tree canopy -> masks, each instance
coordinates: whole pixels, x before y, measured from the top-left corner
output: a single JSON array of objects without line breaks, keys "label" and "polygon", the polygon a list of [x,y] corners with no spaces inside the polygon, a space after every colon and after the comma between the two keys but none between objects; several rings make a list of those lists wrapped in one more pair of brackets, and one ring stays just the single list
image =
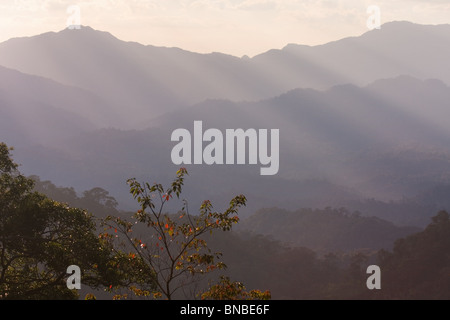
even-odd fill
[{"label": "tree canopy", "polygon": [[114,262],[108,249],[96,234],[96,225],[90,214],[84,210],[70,207],[66,204],[57,202],[40,193],[33,191],[33,180],[27,178],[20,173],[17,165],[11,158],[11,149],[1,142],[0,147],[0,298],[9,299],[71,299],[79,297],[77,291],[68,289],[65,279],[68,277],[67,268],[72,265],[78,265],[82,271],[83,284],[93,287],[105,286],[109,283],[119,281],[118,274],[114,267]]},{"label": "tree canopy", "polygon": [[[214,211],[212,203],[208,200],[203,201],[197,214],[190,214],[187,201],[183,199],[183,205],[177,215],[169,215],[163,211],[166,203],[180,197],[187,171],[184,167],[177,171],[177,176],[168,188],[164,188],[161,184],[156,183],[152,185],[147,183],[141,184],[135,179],[129,179],[130,191],[141,206],[133,216],[133,221],[111,216],[105,220],[105,231],[101,236],[109,241],[114,249],[121,245],[129,250],[128,256],[132,266],[146,273],[148,277],[153,277],[156,285],[156,290],[151,291],[138,287],[134,288],[134,294],[172,299],[177,292],[190,286],[197,280],[198,276],[217,270],[225,268],[225,264],[220,260],[221,252],[212,252],[203,235],[212,234],[217,230],[227,231],[231,229],[233,224],[239,221],[237,214],[239,208],[246,204],[246,199],[244,195],[238,195],[231,200],[227,209],[223,212]],[[123,254],[121,250],[116,250],[119,255]],[[139,234],[139,228],[146,230]]]},{"label": "tree canopy", "polygon": [[[310,248],[288,245],[269,237],[251,233],[262,225],[275,231],[274,235],[305,233],[301,218],[293,213],[277,211],[277,215],[258,214],[247,219],[247,224],[252,223],[254,229],[242,228],[238,231],[227,232],[238,220],[238,209],[246,204],[246,196],[240,195],[232,199],[224,212],[215,211],[210,201],[203,201],[197,213],[191,213],[187,202],[180,198],[187,170],[180,169],[171,185],[165,188],[160,184],[139,183],[134,179],[129,180],[130,190],[139,205],[135,213],[119,211],[115,199],[104,189],[97,187],[85,192],[79,197],[73,188],[56,187],[49,181],[40,181],[38,177],[26,178],[19,170],[11,155],[11,149],[0,142],[0,299],[77,299],[80,291],[68,289],[66,283],[68,265],[78,265],[82,272],[82,285],[90,289],[102,289],[109,292],[105,298],[119,298],[140,297],[175,299],[181,297],[178,293],[191,289],[189,298],[216,299],[373,299],[450,299],[450,217],[446,211],[439,211],[425,229],[397,239],[391,249],[342,251],[314,251]],[[323,223],[336,221],[353,222],[339,225],[344,240],[351,238],[350,229],[360,233],[371,226],[360,221],[380,222],[343,211],[326,210],[298,211]],[[368,290],[366,286],[366,267],[371,264],[379,265],[381,272],[382,290]],[[181,207],[179,211],[164,212],[169,201],[172,208]],[[213,270],[221,270],[220,281],[214,278]],[[209,285],[198,286],[200,279],[209,281]],[[246,284],[229,280],[233,278],[242,279]],[[271,289],[264,292],[255,289],[260,287]],[[95,295],[89,294],[85,298],[92,299]],[[88,208],[94,215],[79,207]],[[353,229],[342,228],[351,224]]]}]

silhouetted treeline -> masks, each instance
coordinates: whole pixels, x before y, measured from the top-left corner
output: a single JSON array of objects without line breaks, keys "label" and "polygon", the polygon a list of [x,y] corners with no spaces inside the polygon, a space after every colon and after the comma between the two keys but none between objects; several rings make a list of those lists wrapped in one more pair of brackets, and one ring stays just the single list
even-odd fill
[{"label": "silhouetted treeline", "polygon": [[417,233],[396,241],[393,251],[389,252],[383,250],[379,252],[378,260],[382,271],[383,283],[383,287],[377,294],[376,298],[391,299],[450,299],[450,223],[449,214],[445,211],[440,211],[437,215],[433,217],[431,222],[424,231]]},{"label": "silhouetted treeline", "polygon": [[[232,278],[242,280],[248,289],[263,288],[270,290],[273,299],[450,299],[450,222],[448,212],[440,211],[423,231],[413,228],[400,228],[387,221],[377,218],[362,217],[358,212],[350,212],[345,209],[326,208],[322,210],[303,209],[293,212],[277,209],[265,209],[238,224],[240,230],[217,234],[206,239],[212,251],[223,252],[223,259],[228,267],[224,273]],[[33,177],[36,182],[36,188],[59,201],[65,201],[74,206],[82,206],[95,214],[104,215],[113,212],[117,213],[115,199],[102,189],[95,188],[78,196],[73,188],[59,188],[48,181],[42,182],[37,177]],[[381,290],[369,290],[366,285],[366,280],[371,275],[366,273],[367,267],[373,264],[379,265],[381,269]],[[315,244],[315,250],[296,244],[288,239],[300,241],[310,245]],[[262,235],[254,232],[264,229],[270,231],[270,235]],[[207,279],[200,285],[207,286]],[[384,247],[389,249],[374,249]]]},{"label": "silhouetted treeline", "polygon": [[73,187],[58,187],[50,181],[41,181],[38,176],[31,176],[30,178],[35,181],[34,189],[38,192],[42,193],[55,200],[64,203],[66,203],[74,207],[86,209],[93,213],[98,218],[103,218],[109,215],[117,214],[118,210],[116,208],[118,204],[115,198],[109,195],[109,192],[99,187],[97,187],[84,191],[80,197]]},{"label": "silhouetted treeline", "polygon": [[[450,299],[450,221],[447,211],[440,211],[432,220],[425,230],[396,240],[392,250],[366,251],[360,250],[344,253],[333,252],[320,256],[312,250],[302,247],[289,248],[265,236],[258,236],[233,232],[224,239],[210,240],[211,246],[217,244],[224,253],[224,259],[227,263],[231,274],[245,280],[248,287],[264,287],[271,290],[273,299]],[[366,285],[366,280],[371,275],[366,273],[367,267],[373,264],[380,266],[381,272],[381,290],[369,290]]]},{"label": "silhouetted treeline", "polygon": [[293,246],[304,246],[320,252],[341,251],[350,251],[360,249],[366,249],[377,250],[382,248],[389,249],[397,238],[406,236],[421,229],[414,227],[399,227],[388,221],[375,217],[367,217],[356,211],[352,212],[344,208],[336,209],[332,208],[318,209],[310,209],[306,208],[292,211],[276,208],[260,210],[252,216],[242,221],[239,226],[240,229],[245,229],[257,234],[271,235],[276,239]]}]

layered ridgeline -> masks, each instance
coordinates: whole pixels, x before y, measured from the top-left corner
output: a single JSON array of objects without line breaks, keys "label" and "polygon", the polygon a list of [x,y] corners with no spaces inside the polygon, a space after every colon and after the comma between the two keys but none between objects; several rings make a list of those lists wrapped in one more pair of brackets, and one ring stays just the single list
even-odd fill
[{"label": "layered ridgeline", "polygon": [[9,141],[11,145],[38,144],[52,145],[65,142],[63,140],[83,132],[90,131],[114,124],[114,115],[106,102],[91,92],[86,90],[61,84],[47,78],[25,74],[12,69],[5,68],[0,66],[0,123],[2,139]]},{"label": "layered ridgeline", "polygon": [[385,220],[374,217],[364,217],[358,212],[350,212],[344,208],[340,209],[327,208],[323,209],[304,209],[293,211],[273,208],[271,209],[263,209],[241,222],[239,226],[240,230],[247,230],[254,234],[259,234],[269,236],[290,246],[299,247],[306,247],[322,253],[333,252],[344,252],[362,249],[372,250],[385,249],[391,249],[396,239],[404,237],[421,229],[410,227],[399,227]]},{"label": "layered ridgeline", "polygon": [[[249,212],[259,208],[276,206],[293,210],[302,207],[348,206],[365,214],[365,205],[360,202],[367,198],[374,198],[383,201],[404,201],[439,186],[449,185],[448,169],[450,164],[449,135],[446,122],[450,119],[446,101],[450,98],[450,89],[440,81],[423,81],[408,77],[399,78],[379,81],[366,87],[341,86],[325,91],[298,89],[278,97],[257,102],[236,103],[222,100],[206,101],[183,111],[174,112],[157,118],[149,129],[137,130],[104,129],[93,131],[84,131],[60,144],[26,148],[18,146],[15,154],[30,174],[38,174],[61,184],[70,180],[77,189],[88,189],[99,185],[111,191],[121,203],[132,200],[127,195],[126,180],[131,177],[165,180],[178,168],[171,163],[171,150],[176,144],[170,140],[173,130],[184,127],[192,132],[194,120],[203,119],[204,129],[211,128],[280,128],[280,167],[278,175],[265,177],[259,175],[260,165],[187,165],[192,177],[190,181],[194,204],[203,199],[219,199],[224,195],[230,196],[236,192],[245,193],[249,198]],[[422,225],[429,221],[429,216],[419,217],[424,212],[433,212],[441,208],[442,196],[433,203],[440,206],[430,211],[424,207],[412,210],[406,206],[399,212],[379,205],[377,211],[373,201],[367,204],[372,208],[370,215],[379,215],[396,223]],[[423,109],[424,101],[434,101]]]},{"label": "layered ridgeline", "polygon": [[[248,288],[263,288],[271,290],[272,299],[449,299],[449,279],[448,272],[449,260],[446,256],[450,245],[450,226],[449,215],[445,212],[439,212],[428,222],[428,226],[422,231],[415,228],[400,228],[382,219],[363,217],[356,212],[352,213],[343,209],[315,210],[305,209],[294,212],[278,209],[266,209],[242,221],[230,231],[207,236],[207,241],[213,251],[223,252],[223,258],[227,265],[226,276],[243,280]],[[110,214],[128,216],[132,213],[117,212],[115,199],[105,190],[98,187],[78,195],[73,188],[58,187],[49,181],[42,181],[37,177],[32,177],[36,182],[35,189],[74,207],[81,206],[98,217]],[[382,290],[367,290],[365,285],[367,278],[366,268],[372,264],[378,264],[383,271]],[[109,299],[104,293],[98,292],[97,297]]]},{"label": "layered ridgeline", "polygon": [[[0,44],[0,64],[8,68],[0,68],[1,138],[16,148],[15,156],[25,173],[38,175],[61,185],[70,185],[81,191],[100,186],[110,191],[125,208],[133,204],[125,182],[131,176],[143,180],[168,181],[178,167],[171,163],[171,133],[178,128],[192,129],[195,120],[202,120],[205,128],[232,129],[238,128],[280,129],[280,168],[277,176],[265,177],[259,176],[259,166],[239,165],[187,165],[192,176],[187,189],[194,207],[203,199],[223,199],[238,193],[246,194],[249,200],[246,214],[263,207],[278,207],[293,210],[304,207],[348,206],[366,215],[366,198],[376,198],[370,204],[370,213],[398,223],[424,226],[435,211],[426,206],[442,207],[442,195],[433,203],[420,201],[412,217],[408,217],[406,208],[422,195],[450,184],[449,116],[450,72],[447,67],[449,26],[424,26],[403,22],[384,25],[361,36],[314,47],[291,45],[250,58],[240,58],[219,54],[198,54],[174,48],[160,48],[122,41],[105,32],[99,32],[87,27],[30,37],[13,39]],[[400,218],[396,206],[403,206]]]},{"label": "layered ridgeline", "polygon": [[12,39],[0,44],[0,65],[26,73],[49,78],[64,84],[90,90],[110,103],[110,111],[118,112],[121,128],[145,127],[148,120],[159,114],[208,99],[257,100],[273,97],[296,88],[306,88],[325,89],[338,84],[366,85],[376,80],[406,74],[420,79],[437,78],[450,85],[450,70],[446,67],[450,49],[447,44],[450,40],[450,25],[426,26],[403,22],[392,22],[383,25],[380,30],[370,31],[359,37],[348,38],[318,46],[308,46],[291,44],[280,50],[271,50],[251,58],[246,57],[240,58],[219,53],[199,54],[178,49],[149,46],[123,41],[106,32],[96,31],[89,27],[72,30],[67,29],[57,33],[52,32],[32,37]]}]

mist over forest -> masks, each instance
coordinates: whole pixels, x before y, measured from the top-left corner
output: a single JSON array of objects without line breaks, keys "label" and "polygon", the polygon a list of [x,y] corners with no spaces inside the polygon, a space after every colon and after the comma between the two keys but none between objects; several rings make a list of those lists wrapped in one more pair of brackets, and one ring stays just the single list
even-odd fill
[{"label": "mist over forest", "polygon": [[[177,48],[158,47],[120,40],[110,33],[87,27],[13,39],[0,43],[0,142],[4,143],[0,172],[2,176],[1,213],[6,215],[17,209],[21,215],[36,207],[49,209],[59,220],[65,207],[53,206],[44,197],[90,213],[95,221],[112,216],[120,217],[115,222],[120,226],[147,203],[140,202],[129,179],[142,183],[170,185],[174,178],[183,179],[182,199],[171,199],[179,189],[172,185],[173,194],[152,189],[168,202],[164,209],[174,222],[187,205],[193,217],[203,210],[208,214],[210,200],[216,212],[230,212],[238,216],[216,216],[218,226],[228,231],[228,223],[239,222],[228,232],[201,235],[213,251],[219,251],[228,267],[222,272],[228,277],[242,281],[248,290],[269,290],[273,299],[448,299],[450,295],[450,219],[450,71],[448,60],[450,53],[450,25],[421,25],[403,21],[384,24],[380,29],[318,46],[292,44],[251,57],[237,57],[220,53],[201,54]],[[204,129],[279,129],[279,171],[273,176],[260,175],[260,164],[218,165],[197,164],[174,165],[170,154],[176,143],[171,140],[172,131],[181,128],[194,132],[194,121],[202,121]],[[123,274],[131,275],[128,281],[143,285],[139,293],[156,291],[155,285],[130,266],[120,274],[101,275],[101,262],[88,262],[84,265],[97,265],[87,294],[94,289],[98,298],[111,299],[112,293],[101,288],[125,287]],[[205,290],[217,274],[212,273],[173,296],[161,290],[166,297],[197,299],[193,291]],[[383,290],[368,290],[366,267],[375,264],[382,269]],[[17,297],[41,298],[36,291],[16,290]],[[0,276],[0,300],[11,290],[5,279]],[[46,259],[55,252],[67,257],[61,248],[42,247]],[[101,233],[103,228],[85,223],[85,234]],[[139,230],[146,245],[159,236]],[[118,271],[124,257],[120,252],[114,258]],[[167,219],[163,224],[172,238],[174,231]],[[245,195],[245,200],[236,198],[236,209],[229,203],[236,195]],[[43,298],[55,298],[53,291],[43,291]],[[0,232],[8,226],[7,219],[1,219]],[[221,267],[208,260],[210,271]],[[65,298],[78,298],[61,289]],[[20,197],[7,198],[13,189]],[[266,296],[259,291],[253,294],[260,298]],[[63,267],[49,263],[56,271]],[[43,220],[36,216],[36,226]]]}]

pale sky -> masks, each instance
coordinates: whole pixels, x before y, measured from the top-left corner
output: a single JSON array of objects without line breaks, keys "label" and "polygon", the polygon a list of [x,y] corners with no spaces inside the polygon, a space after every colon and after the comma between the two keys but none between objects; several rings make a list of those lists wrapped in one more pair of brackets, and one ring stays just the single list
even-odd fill
[{"label": "pale sky", "polygon": [[245,54],[251,56],[276,48],[281,48],[290,43],[313,45],[320,44],[350,36],[356,36],[368,31],[367,22],[369,15],[366,9],[372,5],[379,6],[381,15],[381,23],[397,20],[404,20],[425,24],[439,24],[450,23],[450,0],[257,0],[69,0],[0,0],[0,43],[12,37],[31,36],[50,31],[60,31],[67,26],[68,19],[76,17],[76,13],[68,13],[68,8],[74,4],[80,8],[80,23],[104,31],[108,31],[120,39],[159,46],[178,47],[186,50],[203,53],[220,52],[241,56]]}]

